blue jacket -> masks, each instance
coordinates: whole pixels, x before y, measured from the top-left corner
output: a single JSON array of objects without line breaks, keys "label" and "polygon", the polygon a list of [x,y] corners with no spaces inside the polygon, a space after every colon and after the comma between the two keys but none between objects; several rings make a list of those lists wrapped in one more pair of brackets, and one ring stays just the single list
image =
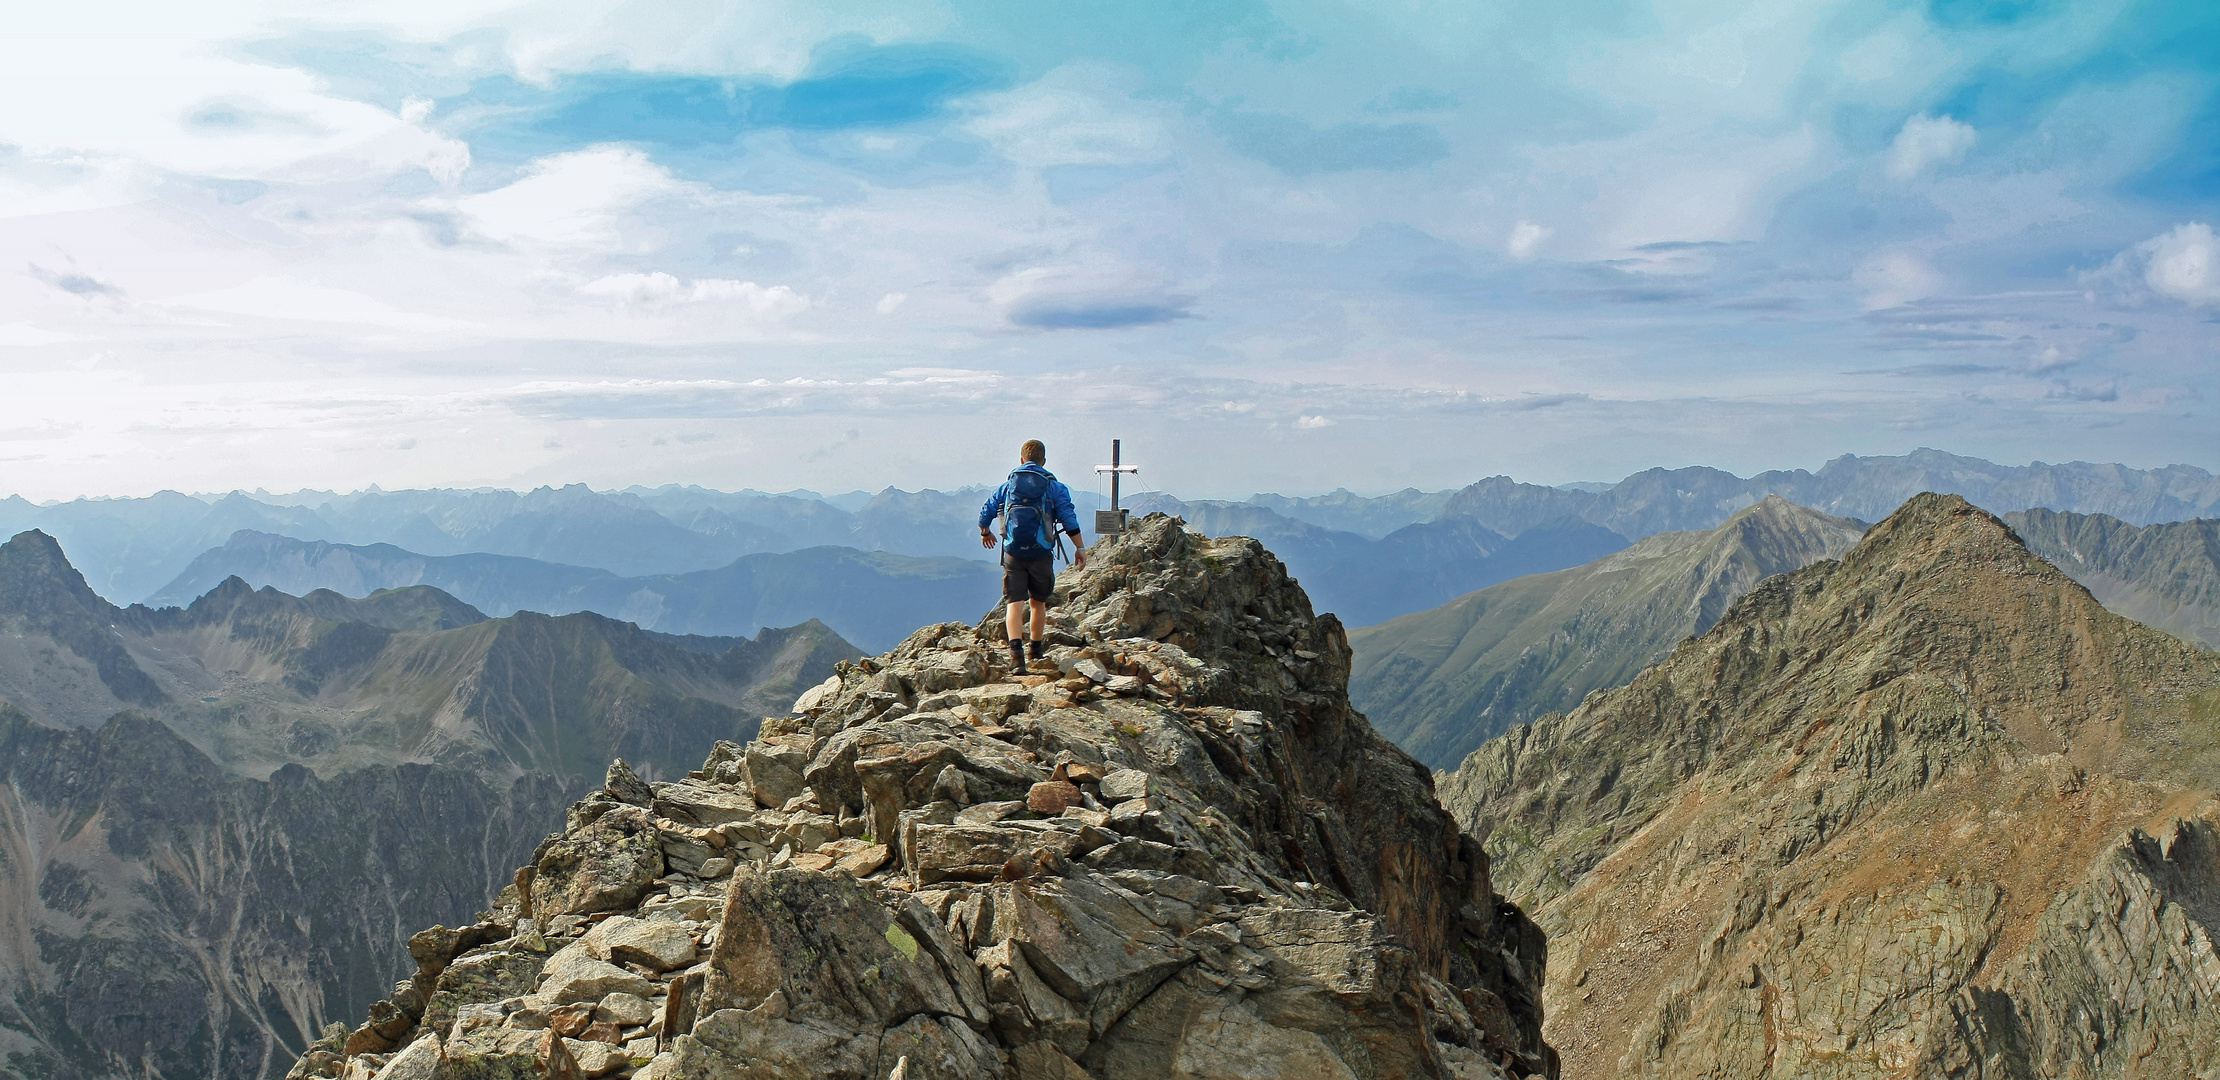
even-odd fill
[{"label": "blue jacket", "polygon": [[[1066,533],[1080,533],[1079,519],[1068,488],[1039,464],[1027,462],[1019,468],[1049,476],[1050,482],[1044,502],[1048,516],[1058,523]],[[980,529],[989,529],[995,518],[1001,514],[1009,496],[1010,485],[1007,480],[991,494],[982,507],[978,521]]]}]

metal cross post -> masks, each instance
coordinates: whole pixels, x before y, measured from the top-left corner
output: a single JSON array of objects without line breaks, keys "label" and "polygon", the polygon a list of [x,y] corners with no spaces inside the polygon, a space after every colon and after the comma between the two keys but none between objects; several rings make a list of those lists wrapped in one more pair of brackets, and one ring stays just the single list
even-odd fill
[{"label": "metal cross post", "polygon": [[1127,513],[1118,507],[1120,474],[1138,472],[1137,466],[1121,464],[1121,441],[1113,439],[1112,443],[1111,460],[1109,464],[1095,466],[1096,474],[1108,473],[1110,477],[1110,505],[1108,510],[1097,510],[1095,531],[1099,535],[1110,535],[1124,531],[1128,518]]}]

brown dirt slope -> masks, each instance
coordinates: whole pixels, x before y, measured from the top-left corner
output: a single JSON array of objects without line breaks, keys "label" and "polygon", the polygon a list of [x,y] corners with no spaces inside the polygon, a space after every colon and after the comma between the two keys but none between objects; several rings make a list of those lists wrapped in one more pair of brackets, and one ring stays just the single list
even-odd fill
[{"label": "brown dirt slope", "polygon": [[1955,496],[1913,498],[1842,558],[1764,581],[1709,631],[1625,685],[1483,745],[1443,785],[1444,802],[1488,847],[1498,888],[1533,911],[1550,936],[1546,1030],[1570,1077],[2184,1077],[2220,1067],[2213,928],[2220,919],[2220,803],[2220,656],[2105,611],[2084,588],[2029,552],[2000,521]]}]

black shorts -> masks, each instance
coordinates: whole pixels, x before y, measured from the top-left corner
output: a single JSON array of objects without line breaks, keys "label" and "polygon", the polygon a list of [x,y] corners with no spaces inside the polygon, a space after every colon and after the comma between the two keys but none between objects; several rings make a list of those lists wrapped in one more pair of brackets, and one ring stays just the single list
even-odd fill
[{"label": "black shorts", "polygon": [[1052,600],[1054,581],[1053,556],[1021,560],[1005,554],[1003,558],[1004,573],[1003,582],[1003,597],[1006,603],[1023,603],[1031,598],[1047,602]]}]

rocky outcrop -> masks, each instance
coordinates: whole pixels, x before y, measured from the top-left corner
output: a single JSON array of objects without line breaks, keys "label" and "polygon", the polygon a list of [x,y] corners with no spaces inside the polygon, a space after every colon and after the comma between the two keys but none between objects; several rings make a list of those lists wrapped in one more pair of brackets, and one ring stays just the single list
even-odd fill
[{"label": "rocky outcrop", "polygon": [[1843,557],[1761,582],[1715,626],[1630,682],[1483,745],[1442,785],[1445,801],[1488,846],[1498,887],[1531,908],[1549,934],[1548,1031],[1573,1077],[2202,1077],[2220,1067],[2220,1014],[2212,1010],[2220,806],[2209,793],[2220,779],[2220,656],[2108,613],[2084,589],[2029,552],[2001,522],[1953,496],[1913,498]]},{"label": "rocky outcrop", "polygon": [[[1089,570],[1065,575],[1047,660],[1007,672],[999,620],[923,627],[889,653],[842,666],[746,746],[721,742],[687,779],[638,788],[624,769],[574,807],[481,926],[427,932],[418,974],[356,1029],[335,1029],[293,1070],[297,1077],[539,1075],[790,1078],[1495,1077],[1555,1074],[1554,1054],[1540,1039],[1541,933],[1492,888],[1486,857],[1434,801],[1427,771],[1377,735],[1345,699],[1349,652],[1337,620],[1315,615],[1280,563],[1251,539],[1208,540],[1159,515],[1096,547]],[[636,866],[650,836],[662,866],[643,886]]]}]

